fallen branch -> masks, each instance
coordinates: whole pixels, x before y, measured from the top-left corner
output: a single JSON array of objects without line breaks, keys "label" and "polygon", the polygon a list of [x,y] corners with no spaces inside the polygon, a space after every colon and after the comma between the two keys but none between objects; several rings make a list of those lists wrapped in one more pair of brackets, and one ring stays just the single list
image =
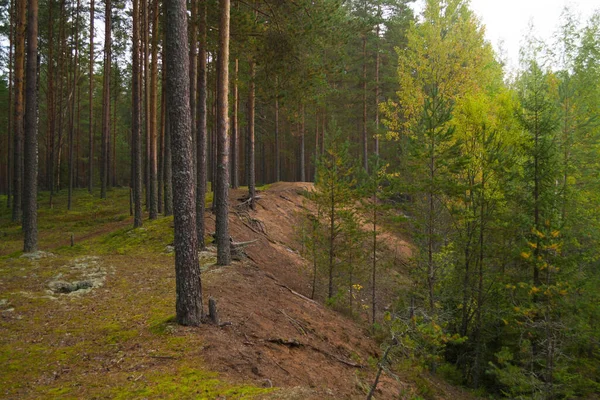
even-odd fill
[{"label": "fallen branch", "polygon": [[312,345],[307,345],[313,350],[323,354],[343,364],[354,368],[359,368],[361,369],[366,367],[364,365],[355,363],[344,359],[317,347]]},{"label": "fallen branch", "polygon": [[277,280],[274,276],[268,273],[264,274],[271,279],[274,280],[277,285],[284,288],[288,290],[293,294],[315,305],[319,304],[315,301],[295,291],[286,285]]},{"label": "fallen branch", "polygon": [[270,338],[265,340],[268,342],[286,346],[291,348],[298,347],[303,347],[304,345],[297,340],[295,339],[288,340],[280,338]]}]

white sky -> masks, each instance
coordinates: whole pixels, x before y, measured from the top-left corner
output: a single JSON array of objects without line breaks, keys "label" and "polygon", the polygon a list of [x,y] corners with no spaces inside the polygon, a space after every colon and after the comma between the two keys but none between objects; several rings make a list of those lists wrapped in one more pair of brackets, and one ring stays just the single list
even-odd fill
[{"label": "white sky", "polygon": [[[470,0],[471,8],[478,16],[486,28],[486,37],[498,52],[500,41],[504,42],[502,46],[510,69],[518,66],[519,49],[522,41],[529,29],[529,23],[533,22],[535,29],[536,35],[548,43],[551,42],[553,34],[559,25],[561,14],[565,6],[569,7],[575,15],[579,15],[581,22],[585,24],[595,10],[600,10],[600,0]],[[417,0],[416,9],[419,13],[423,6],[423,0]]]}]

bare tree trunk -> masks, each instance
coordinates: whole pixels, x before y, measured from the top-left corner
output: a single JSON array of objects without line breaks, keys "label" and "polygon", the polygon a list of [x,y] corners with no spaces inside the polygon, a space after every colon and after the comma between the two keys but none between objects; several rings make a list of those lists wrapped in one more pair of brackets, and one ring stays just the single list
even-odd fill
[{"label": "bare tree trunk", "polygon": [[[160,125],[158,129],[159,136],[158,141],[159,146],[158,153],[158,197],[157,195],[158,203],[158,213],[160,214],[164,212],[164,201],[163,197],[164,191],[164,153],[165,143],[164,139],[165,133],[165,109],[166,105],[164,87],[164,82],[166,78],[165,74],[166,70],[163,65],[161,72],[162,77],[161,104]],[[164,58],[164,53],[160,56]]]},{"label": "bare tree trunk", "polygon": [[[6,204],[7,208],[11,208],[12,184],[12,172],[13,166],[12,147],[11,142],[13,138],[13,128],[14,124],[13,107],[13,49],[14,42],[13,40],[14,24],[14,1],[10,0],[9,17],[9,57],[8,62],[9,74],[8,91],[9,89],[8,98],[8,121],[7,144],[7,200]],[[50,2],[50,10],[52,4]]]},{"label": "bare tree trunk", "polygon": [[305,163],[305,106],[303,103],[302,108],[302,113],[301,132],[301,136],[300,157],[300,182],[306,182]]},{"label": "bare tree trunk", "polygon": [[[190,107],[191,117],[192,137],[194,160],[196,159],[197,146],[196,145],[196,107],[197,85],[197,69],[198,23],[198,0],[190,0],[190,9],[189,42],[190,46],[189,50],[190,76]],[[194,172],[196,175],[196,163],[194,163]]]},{"label": "bare tree trunk", "polygon": [[90,54],[89,73],[89,126],[88,165],[88,190],[90,194],[93,192],[93,172],[94,150],[93,114],[93,94],[94,72],[94,0],[90,0],[90,41],[89,50]]},{"label": "bare tree trunk", "polygon": [[53,190],[52,185],[54,149],[55,107],[54,79],[55,75],[54,70],[54,28],[53,17],[54,1],[50,0],[48,3],[49,21],[50,21],[48,29],[48,59],[53,61],[47,62],[47,92],[46,96],[47,100],[46,139],[46,155],[45,159],[46,169],[46,173],[45,186],[51,191]]},{"label": "bare tree trunk", "polygon": [[363,97],[363,121],[362,128],[363,156],[363,164],[364,170],[368,172],[368,149],[367,126],[367,82],[366,45],[366,33],[363,37]]},{"label": "bare tree trunk", "polygon": [[238,155],[239,141],[238,112],[239,99],[238,90],[238,80],[239,62],[237,58],[235,60],[235,70],[233,98],[233,110],[231,134],[231,184],[232,188],[237,189],[239,186]]},{"label": "bare tree trunk", "polygon": [[275,162],[276,180],[277,182],[281,181],[281,175],[280,154],[279,119],[279,107],[278,78],[276,78],[276,85],[277,87],[275,101]]},{"label": "bare tree trunk", "polygon": [[141,128],[141,124],[140,71],[140,55],[139,24],[139,0],[133,0],[133,33],[132,56],[132,139],[133,154],[132,161],[132,174],[133,180],[132,184],[133,192],[134,216],[134,228],[141,227],[143,223],[142,206],[142,163]]},{"label": "bare tree trunk", "polygon": [[119,97],[120,85],[118,70],[118,64],[115,59],[115,69],[114,67],[115,75],[113,85],[114,97],[112,111],[113,109],[112,131],[113,129],[112,140],[112,150],[110,159],[112,163],[111,172],[111,177],[110,182],[112,187],[117,186],[117,155],[116,151],[117,129],[117,113]]},{"label": "bare tree trunk", "polygon": [[24,163],[26,167],[24,171],[23,214],[24,253],[37,251],[38,245],[37,214],[37,199],[38,147],[37,137],[38,121],[37,77],[38,33],[38,7],[37,0],[28,0],[29,10],[27,28],[27,67],[25,123]]},{"label": "bare tree trunk", "polygon": [[106,0],[105,17],[105,33],[104,64],[103,100],[102,151],[101,190],[101,198],[106,199],[109,176],[109,147],[110,125],[110,85],[111,63],[111,0]]},{"label": "bare tree trunk", "polygon": [[149,116],[150,138],[150,197],[149,218],[152,220],[158,218],[158,192],[157,169],[157,128],[156,124],[157,120],[157,103],[158,95],[157,90],[158,68],[158,39],[159,35],[158,16],[158,0],[153,0],[152,42],[152,52],[150,94],[150,112]]},{"label": "bare tree trunk", "polygon": [[379,107],[380,85],[380,54],[379,50],[380,32],[380,27],[377,23],[376,32],[376,41],[377,45],[376,50],[376,69],[375,73],[376,77],[375,100],[375,110],[376,114],[375,121],[375,146],[374,151],[375,155],[379,156],[379,128],[380,118]]},{"label": "bare tree trunk", "polygon": [[78,84],[78,72],[79,68],[78,64],[79,42],[79,22],[80,0],[77,0],[75,31],[74,35],[75,45],[75,49],[73,67],[74,68],[73,75],[73,95],[71,99],[71,105],[69,133],[69,177],[68,200],[68,210],[71,210],[72,206],[72,196],[74,181],[74,146],[75,112],[76,97],[75,95]]},{"label": "bare tree trunk", "polygon": [[198,242],[198,246],[201,250],[205,248],[205,225],[204,216],[207,180],[207,30],[206,26],[207,20],[207,6],[205,1],[200,6],[200,22],[198,64],[198,84],[197,123],[196,158],[197,162],[196,169],[196,192],[197,196],[196,203],[196,226]]},{"label": "bare tree trunk", "polygon": [[217,174],[215,195],[216,203],[216,232],[217,254],[217,265],[229,265],[231,261],[230,240],[228,224],[229,203],[228,199],[229,185],[229,151],[228,130],[229,122],[228,118],[229,68],[229,40],[230,18],[230,0],[220,0],[219,48],[218,67],[218,87],[217,116],[219,123],[217,135]]},{"label": "bare tree trunk", "polygon": [[250,200],[250,206],[254,211],[255,207],[256,188],[255,175],[255,64],[253,59],[251,59],[249,65],[249,71],[250,77],[248,97],[248,127],[246,151],[246,171]]},{"label": "bare tree trunk", "polygon": [[201,281],[197,247],[194,179],[193,176],[190,104],[189,99],[189,71],[188,54],[186,1],[182,0],[165,0],[166,34],[167,102],[173,154],[173,185],[174,203],[176,290],[177,290],[176,313],[177,322],[183,325],[197,326],[201,324],[202,312],[202,296]]},{"label": "bare tree trunk", "polygon": [[21,222],[22,214],[22,203],[23,185],[22,178],[23,170],[22,166],[23,160],[23,114],[24,92],[25,27],[26,9],[26,0],[17,0],[17,17],[16,32],[15,55],[15,63],[14,86],[15,93],[14,100],[14,155],[13,160],[14,164],[13,173],[14,172],[12,222]]},{"label": "bare tree trunk", "polygon": [[149,61],[150,51],[149,32],[150,28],[149,17],[149,8],[150,0],[144,0],[142,9],[143,21],[143,63],[144,67],[143,71],[143,85],[144,129],[146,142],[145,161],[145,173],[146,201],[145,205],[147,211],[150,211],[150,206],[152,194],[151,181],[151,141],[152,143],[150,125],[150,65]]}]

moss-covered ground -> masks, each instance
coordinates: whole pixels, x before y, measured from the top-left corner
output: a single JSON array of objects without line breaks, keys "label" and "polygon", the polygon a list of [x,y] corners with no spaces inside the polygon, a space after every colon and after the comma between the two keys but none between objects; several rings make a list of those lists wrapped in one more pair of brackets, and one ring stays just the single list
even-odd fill
[{"label": "moss-covered ground", "polygon": [[[115,189],[108,192],[108,199],[104,200],[83,190],[76,190],[72,210],[68,212],[66,191],[54,196],[52,209],[47,192],[39,195],[39,223],[40,249],[51,254],[39,254],[39,258],[21,258],[22,234],[19,225],[10,221],[10,210],[6,206],[6,197],[0,196],[0,398],[28,399],[39,398],[105,398],[226,399],[251,398],[271,390],[248,384],[230,382],[204,367],[202,357],[203,343],[197,331],[205,328],[184,328],[174,324],[175,283],[173,254],[167,250],[173,239],[172,217],[162,217],[154,221],[145,220],[143,228],[133,229],[129,209],[129,189]],[[56,293],[50,290],[49,283],[58,280],[70,282],[84,280],[94,276],[94,287],[68,294]],[[71,246],[71,234],[76,242]]]}]

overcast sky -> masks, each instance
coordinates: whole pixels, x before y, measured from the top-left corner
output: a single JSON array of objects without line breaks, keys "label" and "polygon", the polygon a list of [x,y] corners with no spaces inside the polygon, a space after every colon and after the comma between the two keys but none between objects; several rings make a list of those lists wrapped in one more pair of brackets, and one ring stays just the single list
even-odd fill
[{"label": "overcast sky", "polygon": [[[581,22],[585,23],[595,10],[600,10],[600,0],[470,0],[471,8],[479,17],[486,28],[486,36],[497,51],[501,40],[503,43],[503,47],[510,66],[514,68],[518,65],[518,58],[520,45],[528,30],[529,22],[532,21],[538,36],[548,42],[559,25],[560,16],[565,6],[569,7],[575,14],[580,16]],[[422,10],[424,0],[417,0],[416,11]]]}]

